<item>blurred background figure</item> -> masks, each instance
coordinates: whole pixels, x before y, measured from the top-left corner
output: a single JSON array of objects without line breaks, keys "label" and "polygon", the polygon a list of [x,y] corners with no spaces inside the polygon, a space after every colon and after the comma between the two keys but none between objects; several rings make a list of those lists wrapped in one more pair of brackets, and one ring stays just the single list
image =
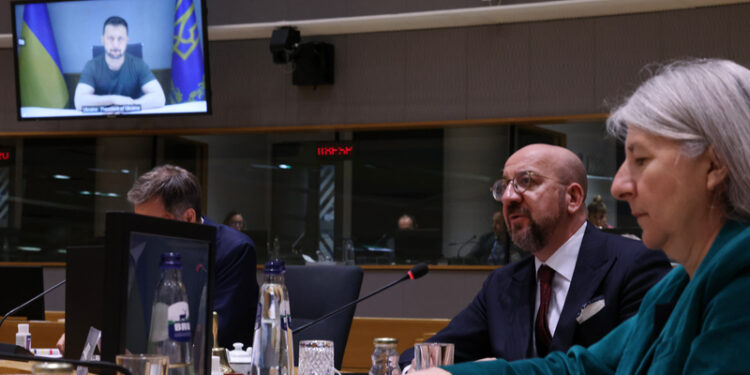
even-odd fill
[{"label": "blurred background figure", "polygon": [[241,213],[233,210],[228,213],[224,219],[223,224],[231,227],[239,231],[243,231],[245,228],[245,224],[244,219]]},{"label": "blurred background figure", "polygon": [[486,233],[482,235],[466,257],[476,258],[477,263],[482,264],[501,265],[511,263],[530,254],[515,246],[509,246],[507,239],[505,224],[502,212],[497,210],[492,217],[492,232]]},{"label": "blurred background figure", "polygon": [[609,229],[614,228],[607,223],[607,208],[603,201],[601,195],[597,195],[587,207],[588,215],[588,220],[595,226],[600,229]]},{"label": "blurred background figure", "polygon": [[403,215],[399,217],[397,226],[398,230],[412,230],[416,229],[416,223],[412,216],[408,214],[403,214]]}]

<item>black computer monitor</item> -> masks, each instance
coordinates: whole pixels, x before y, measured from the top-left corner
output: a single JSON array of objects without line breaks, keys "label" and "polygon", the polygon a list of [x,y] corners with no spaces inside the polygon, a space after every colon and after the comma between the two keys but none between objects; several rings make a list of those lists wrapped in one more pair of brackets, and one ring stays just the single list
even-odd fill
[{"label": "black computer monitor", "polygon": [[[39,294],[43,291],[43,274],[42,267],[25,267],[5,266],[0,268],[0,285],[5,286],[0,299],[0,316],[21,305]],[[44,299],[40,298],[15,313],[14,316],[23,316],[30,320],[44,320]]]},{"label": "black computer monitor", "polygon": [[423,262],[432,262],[436,261],[442,257],[442,238],[440,230],[436,229],[417,229],[415,230],[400,230],[395,233],[394,238],[395,256],[397,260],[404,263],[413,264]]},{"label": "black computer monitor", "polygon": [[193,362],[196,374],[209,374],[211,361],[207,354],[211,348],[211,312],[213,308],[213,287],[216,231],[214,226],[194,224],[127,213],[110,213],[106,214],[104,298],[102,340],[102,360],[114,361],[116,355],[124,352],[147,353],[151,314],[157,285],[160,277],[160,255],[167,252],[177,252],[181,254],[182,270],[182,280],[185,285],[188,297],[189,315],[192,336]]}]

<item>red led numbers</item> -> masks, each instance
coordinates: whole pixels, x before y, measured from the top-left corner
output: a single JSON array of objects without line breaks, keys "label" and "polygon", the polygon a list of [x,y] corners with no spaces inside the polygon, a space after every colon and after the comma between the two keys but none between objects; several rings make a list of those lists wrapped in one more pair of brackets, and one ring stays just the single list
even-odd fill
[{"label": "red led numbers", "polygon": [[346,156],[350,156],[353,151],[353,146],[318,146],[317,149],[317,155],[320,157],[327,157]]}]

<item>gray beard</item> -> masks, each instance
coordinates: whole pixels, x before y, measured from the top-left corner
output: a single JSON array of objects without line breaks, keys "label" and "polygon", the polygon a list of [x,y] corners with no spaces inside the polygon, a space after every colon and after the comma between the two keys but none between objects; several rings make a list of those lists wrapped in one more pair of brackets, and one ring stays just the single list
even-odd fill
[{"label": "gray beard", "polygon": [[533,254],[534,253],[542,249],[548,242],[548,236],[550,232],[545,230],[536,222],[532,220],[528,228],[521,230],[516,230],[510,229],[510,235],[513,242],[522,249]]}]

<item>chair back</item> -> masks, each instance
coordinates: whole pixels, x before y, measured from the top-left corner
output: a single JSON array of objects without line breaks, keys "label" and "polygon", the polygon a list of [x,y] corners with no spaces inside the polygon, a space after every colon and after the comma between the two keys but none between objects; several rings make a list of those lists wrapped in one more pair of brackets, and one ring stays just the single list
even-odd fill
[{"label": "chair back", "polygon": [[[286,266],[285,280],[289,295],[292,320],[292,329],[302,326],[358,298],[364,273],[361,268],[356,266],[311,265],[309,266]],[[348,337],[356,306],[347,309],[293,336],[295,367],[298,362],[298,349],[300,341],[313,339],[330,340],[334,342],[334,366],[340,370]]]},{"label": "chair back", "polygon": [[[132,43],[127,45],[126,53],[128,53],[139,58],[142,58],[142,51],[143,43]],[[104,46],[100,45],[94,45],[92,48],[92,57],[96,57],[104,53]]]}]

